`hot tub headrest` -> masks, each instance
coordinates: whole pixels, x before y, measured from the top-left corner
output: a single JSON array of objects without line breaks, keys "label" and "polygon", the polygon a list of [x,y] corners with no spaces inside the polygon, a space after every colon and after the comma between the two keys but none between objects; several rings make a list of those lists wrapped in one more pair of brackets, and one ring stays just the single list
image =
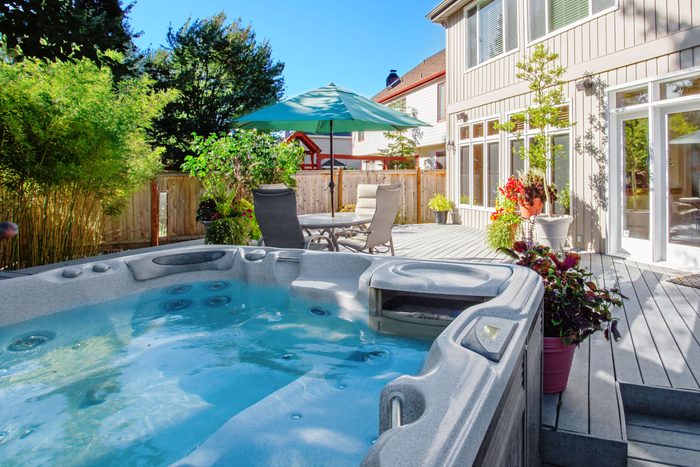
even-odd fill
[{"label": "hot tub headrest", "polygon": [[374,271],[369,280],[369,286],[378,289],[430,294],[439,291],[441,295],[450,295],[492,297],[497,296],[504,283],[512,276],[512,269],[505,265],[491,265],[483,268],[476,265],[469,265],[453,263],[407,262],[394,262],[380,267]]}]

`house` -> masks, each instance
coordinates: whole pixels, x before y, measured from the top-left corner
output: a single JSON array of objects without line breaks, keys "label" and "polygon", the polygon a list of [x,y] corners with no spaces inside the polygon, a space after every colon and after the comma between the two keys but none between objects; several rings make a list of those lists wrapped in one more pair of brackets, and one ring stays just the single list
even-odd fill
[{"label": "house", "polygon": [[[423,168],[444,168],[445,158],[446,127],[445,120],[445,49],[429,57],[400,77],[392,69],[386,80],[386,87],[372,98],[376,102],[411,113],[419,119],[432,126],[413,130],[411,134],[417,142],[416,152]],[[380,156],[380,149],[386,148],[388,141],[382,132],[353,132],[353,155],[363,157]],[[364,169],[380,168],[381,160],[365,162]]]},{"label": "house", "polygon": [[559,55],[560,64],[565,67],[565,103],[560,114],[575,124],[570,128],[551,128],[549,134],[566,152],[550,169],[559,188],[570,186],[570,211],[574,218],[569,240],[574,247],[626,256],[643,261],[666,261],[693,267],[700,267],[700,6],[697,0],[658,0],[652,3],[641,0],[444,0],[428,14],[428,18],[446,28],[447,162],[448,194],[457,203],[460,221],[467,226],[485,227],[493,207],[496,186],[525,166],[513,149],[529,143],[528,128],[522,125],[522,139],[497,131],[493,123],[502,122],[531,102],[526,83],[516,78],[516,63],[529,55],[535,45],[541,43]]},{"label": "house", "polygon": [[[302,165],[302,170],[313,170],[329,168],[330,164],[330,140],[329,135],[289,131],[285,133],[285,141],[298,141],[304,149],[305,155],[304,161]],[[362,160],[357,158],[352,155],[352,138],[351,133],[336,133],[333,135],[334,163],[335,167],[342,168],[360,169],[362,164]]]}]

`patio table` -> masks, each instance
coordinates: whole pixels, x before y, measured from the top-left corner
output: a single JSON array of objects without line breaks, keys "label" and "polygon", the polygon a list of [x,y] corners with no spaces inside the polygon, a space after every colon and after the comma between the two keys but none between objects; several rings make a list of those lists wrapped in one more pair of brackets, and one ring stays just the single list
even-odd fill
[{"label": "patio table", "polygon": [[358,215],[354,213],[335,213],[335,216],[331,216],[331,213],[320,213],[318,214],[306,214],[297,216],[302,228],[307,231],[316,230],[328,235],[333,245],[335,251],[339,251],[337,240],[336,231],[338,229],[342,230],[355,226],[368,224],[372,221],[372,216],[362,215]]}]

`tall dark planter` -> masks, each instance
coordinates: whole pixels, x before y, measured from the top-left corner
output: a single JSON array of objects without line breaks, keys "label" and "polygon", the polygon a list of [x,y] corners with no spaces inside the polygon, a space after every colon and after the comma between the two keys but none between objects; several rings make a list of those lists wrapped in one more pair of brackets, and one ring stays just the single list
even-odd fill
[{"label": "tall dark planter", "polygon": [[439,224],[446,224],[448,211],[436,211],[434,212],[435,216],[435,222]]}]

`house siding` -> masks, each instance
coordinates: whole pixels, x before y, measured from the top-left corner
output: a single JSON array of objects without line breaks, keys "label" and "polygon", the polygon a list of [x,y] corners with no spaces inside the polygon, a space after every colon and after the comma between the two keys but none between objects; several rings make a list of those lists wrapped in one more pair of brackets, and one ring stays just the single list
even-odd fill
[{"label": "house siding", "polygon": [[[594,74],[609,86],[619,85],[700,65],[700,1],[682,0],[653,1],[647,0],[620,0],[616,9],[531,44],[526,41],[527,26],[526,1],[520,0],[518,4],[519,48],[514,52],[465,72],[465,18],[461,9],[446,19],[448,106],[448,141],[458,144],[457,126],[461,123],[497,115],[503,120],[507,113],[523,109],[529,102],[527,85],[515,77],[515,64],[527,55],[536,43],[541,42],[560,55],[560,64],[567,68],[565,94],[570,103],[571,121],[575,123],[571,130],[571,147],[589,129],[588,115],[598,111],[594,96],[575,89],[575,82],[587,72]],[[600,169],[591,156],[578,154],[572,151],[570,173],[574,222],[570,231],[573,246],[580,248],[604,252],[606,235],[606,208],[596,203],[590,180]],[[487,226],[489,211],[475,208],[459,208],[459,220],[464,225],[481,228]],[[448,154],[448,192],[454,201],[458,201],[458,150],[450,150]],[[501,166],[506,167],[506,151],[501,149]],[[501,135],[501,148],[507,144],[507,135]],[[466,120],[458,120],[458,114],[466,114]],[[505,181],[506,174],[501,171],[501,181]]]},{"label": "house siding", "polygon": [[[428,147],[441,145],[443,152],[447,134],[446,121],[437,122],[437,87],[439,83],[444,83],[444,78],[406,93],[383,104],[389,105],[393,102],[405,98],[407,109],[415,109],[417,113],[416,117],[432,126],[419,128],[422,133],[418,143],[418,152],[422,157]],[[360,142],[357,138],[357,133],[353,133],[353,155],[377,155],[379,151],[387,146],[387,141],[382,132],[365,132],[365,140]]]}]

